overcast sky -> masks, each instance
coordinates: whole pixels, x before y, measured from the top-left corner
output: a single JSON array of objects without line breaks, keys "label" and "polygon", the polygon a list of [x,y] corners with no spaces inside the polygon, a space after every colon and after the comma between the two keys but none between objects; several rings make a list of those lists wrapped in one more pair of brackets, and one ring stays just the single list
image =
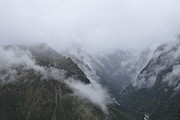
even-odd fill
[{"label": "overcast sky", "polygon": [[45,42],[56,48],[56,49],[67,48],[73,43],[77,43],[81,45],[92,52],[104,52],[118,48],[130,48],[141,49],[153,44],[157,44],[168,41],[173,41],[180,32],[180,0],[0,0],[0,44],[18,43],[22,43]]}]

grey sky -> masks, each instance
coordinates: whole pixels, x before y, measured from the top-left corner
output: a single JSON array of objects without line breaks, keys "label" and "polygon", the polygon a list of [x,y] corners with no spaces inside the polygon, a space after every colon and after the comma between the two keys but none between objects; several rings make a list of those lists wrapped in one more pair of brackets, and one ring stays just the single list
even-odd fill
[{"label": "grey sky", "polygon": [[111,50],[118,48],[143,48],[149,45],[156,44],[167,41],[175,40],[176,35],[180,33],[180,0],[0,0],[0,44],[15,43],[25,43],[42,42],[46,42],[58,49],[69,47],[73,43],[77,43],[83,46],[89,50],[93,52],[103,52]]}]

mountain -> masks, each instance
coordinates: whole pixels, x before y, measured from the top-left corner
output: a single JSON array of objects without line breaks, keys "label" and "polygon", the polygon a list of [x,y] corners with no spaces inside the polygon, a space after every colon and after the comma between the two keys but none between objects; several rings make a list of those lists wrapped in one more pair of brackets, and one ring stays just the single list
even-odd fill
[{"label": "mountain", "polygon": [[100,75],[103,82],[104,80],[106,85],[107,84],[112,91],[112,94],[116,93],[115,97],[116,96],[125,88],[135,80],[134,78],[135,78],[138,73],[146,63],[150,54],[150,50],[148,49],[141,52],[137,51],[133,51],[119,50],[115,51],[115,52],[108,55],[106,57],[100,58],[101,64],[104,64],[101,66],[101,70],[99,70],[99,77]]},{"label": "mountain", "polygon": [[133,82],[138,73],[147,63],[151,54],[151,50],[150,49],[146,49],[142,51],[119,50],[103,55],[94,55],[90,54],[80,46],[76,45],[76,46],[71,48],[73,49],[69,51],[67,56],[70,56],[73,60],[86,74],[89,77],[93,79],[97,79],[101,82],[100,83],[107,87],[112,96],[115,97],[119,95],[124,88],[125,88]]},{"label": "mountain", "polygon": [[137,77],[137,80],[132,84],[127,87],[118,98],[117,100],[121,105],[119,108],[125,112],[128,113],[135,115],[138,119],[142,118],[146,113],[150,118],[150,120],[176,120],[178,117],[178,110],[180,107],[180,74],[180,44],[178,41],[177,43],[167,44],[163,44],[158,47],[154,52],[154,53],[146,66],[142,69]]},{"label": "mountain", "polygon": [[38,44],[40,45],[28,46],[23,46],[11,45],[1,48],[0,57],[1,57],[0,64],[0,119],[3,120],[120,120],[136,120],[132,116],[128,115],[117,109],[111,103],[108,96],[102,87],[96,81],[96,83],[89,79],[83,71],[79,68],[77,64],[73,62],[71,58],[67,58],[61,55],[46,44]]}]

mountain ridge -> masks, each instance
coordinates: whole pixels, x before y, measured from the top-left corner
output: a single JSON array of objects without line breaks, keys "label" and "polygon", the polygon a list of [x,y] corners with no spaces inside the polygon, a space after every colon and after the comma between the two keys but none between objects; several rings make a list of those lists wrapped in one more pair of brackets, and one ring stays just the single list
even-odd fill
[{"label": "mountain ridge", "polygon": [[[90,81],[85,75],[83,71],[69,58],[63,57],[56,52],[51,51],[47,52],[44,50],[40,51],[39,49],[43,48],[44,49],[44,45],[40,45],[40,47],[32,47],[33,51],[39,50],[38,51],[38,54],[32,52],[25,46],[9,46],[5,48],[3,55],[7,55],[3,59],[0,67],[1,73],[0,71],[1,77],[0,81],[4,81],[4,83],[0,85],[0,116],[2,120],[103,120],[116,120],[118,119],[131,120],[134,118],[120,111],[115,108],[110,104],[106,106],[108,110],[109,114],[106,113],[101,109],[103,102],[99,105],[99,101],[98,101],[87,94],[89,93],[83,91],[87,89],[80,89],[78,85],[83,86],[83,88],[90,88],[89,94],[95,93],[98,95],[102,94],[100,100],[105,100],[103,93],[95,90],[104,90],[98,86],[94,86]],[[55,53],[55,59],[47,58],[50,53],[53,57]],[[99,96],[92,96],[94,97],[99,98]],[[67,82],[71,83],[71,87]],[[73,90],[72,86],[76,86]],[[12,60],[8,61],[10,57]],[[45,44],[45,48],[47,47]],[[45,51],[45,55],[43,52]],[[59,56],[59,58],[56,57]]]},{"label": "mountain ridge", "polygon": [[180,65],[180,61],[179,60],[180,56],[179,51],[180,50],[179,46],[179,42],[176,43],[171,45],[165,44],[160,45],[154,52],[153,56],[152,57],[148,63],[140,72],[135,83],[132,84],[127,87],[118,98],[118,102],[121,104],[120,109],[129,113],[131,113],[138,117],[138,118],[142,118],[146,112],[149,116],[151,120],[173,120],[177,119],[178,112],[177,112],[180,106],[180,94],[179,87],[180,83],[179,74],[178,74],[180,70],[178,66]]}]

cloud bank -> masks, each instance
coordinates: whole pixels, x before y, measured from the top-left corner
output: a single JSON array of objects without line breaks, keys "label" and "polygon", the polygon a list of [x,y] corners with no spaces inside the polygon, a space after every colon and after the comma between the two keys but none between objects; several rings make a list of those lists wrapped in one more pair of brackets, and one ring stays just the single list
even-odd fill
[{"label": "cloud bank", "polygon": [[52,80],[52,79],[65,84],[70,88],[73,90],[75,96],[77,96],[81,99],[85,99],[92,103],[100,108],[103,112],[108,113],[108,111],[106,107],[107,104],[111,103],[110,98],[107,92],[97,81],[90,77],[91,84],[85,84],[81,82],[76,80],[72,77],[67,78],[65,77],[66,71],[61,69],[56,68],[51,66],[47,67],[48,66],[41,66],[37,64],[36,60],[30,51],[23,49],[18,46],[10,46],[5,48],[0,47],[0,58],[1,56],[0,63],[0,88],[2,84],[3,85],[13,82],[16,82],[20,80],[19,77],[22,77],[24,81],[25,80],[28,79],[25,74],[27,73],[31,73],[30,71],[32,70],[36,73],[32,75],[38,74],[36,75],[41,76],[39,80]]},{"label": "cloud bank", "polygon": [[102,109],[104,113],[108,113],[107,106],[105,106],[109,104],[112,103],[110,98],[109,95],[108,95],[106,90],[102,88],[100,84],[96,83],[90,84],[84,84],[84,83],[73,80],[72,80],[65,82],[72,88],[73,88],[75,95],[80,97],[81,98],[87,99]]},{"label": "cloud bank", "polygon": [[17,43],[25,43],[27,44],[37,42],[45,42],[57,49],[60,50],[70,47],[74,43],[80,44],[84,47],[89,51],[93,53],[104,53],[111,50],[122,48],[131,48],[140,49],[150,45],[155,45],[167,41],[173,41],[175,36],[180,33],[179,29],[180,23],[180,7],[179,9],[180,1],[178,0],[106,0],[50,0],[34,0],[28,1],[18,0],[14,1],[8,0],[0,1],[0,44]]}]

